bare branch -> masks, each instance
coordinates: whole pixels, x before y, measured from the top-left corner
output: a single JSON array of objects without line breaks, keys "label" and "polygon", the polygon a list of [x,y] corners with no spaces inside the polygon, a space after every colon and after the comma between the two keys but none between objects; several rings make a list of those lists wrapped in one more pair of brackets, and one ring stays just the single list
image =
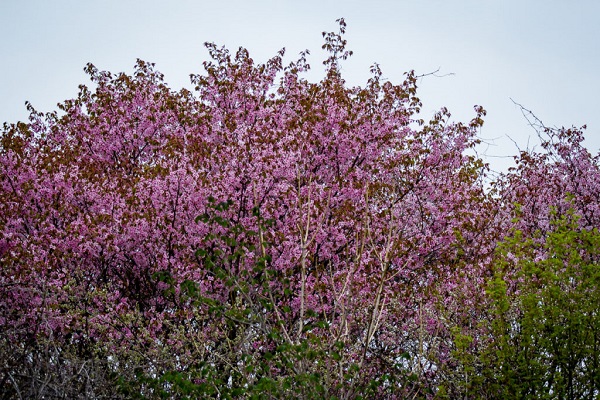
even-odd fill
[{"label": "bare branch", "polygon": [[444,74],[437,74],[440,72],[441,68],[442,67],[438,67],[436,70],[431,72],[415,76],[415,78],[420,79],[421,79],[428,76],[433,76],[439,78],[447,77],[448,76],[452,76],[456,75],[456,74],[452,72]]}]

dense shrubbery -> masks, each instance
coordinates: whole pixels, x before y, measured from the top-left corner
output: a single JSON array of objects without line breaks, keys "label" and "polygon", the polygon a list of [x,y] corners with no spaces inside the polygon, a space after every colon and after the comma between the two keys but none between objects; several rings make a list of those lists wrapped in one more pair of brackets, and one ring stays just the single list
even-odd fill
[{"label": "dense shrubbery", "polygon": [[410,72],[399,86],[383,80],[377,65],[365,87],[346,87],[338,64],[347,57],[342,19],[339,33],[325,34],[326,76],[317,84],[301,78],[309,67],[305,55],[284,68],[281,53],[263,65],[256,65],[243,48],[234,55],[209,43],[212,62],[205,63],[206,74],[192,77],[197,93],[170,91],[152,65],[139,61],[133,76],[87,69],[96,87],[93,92],[82,85],[78,98],[61,104],[61,114],[31,112],[30,122],[3,126],[0,149],[0,387],[5,398],[419,398],[594,397],[598,395],[598,236],[600,183],[598,161],[583,148],[581,130],[543,130],[543,152],[524,152],[517,157],[518,166],[490,183],[485,163],[471,155],[485,111],[478,106],[470,123],[451,123],[445,109],[426,122],[420,118],[415,74]]}]

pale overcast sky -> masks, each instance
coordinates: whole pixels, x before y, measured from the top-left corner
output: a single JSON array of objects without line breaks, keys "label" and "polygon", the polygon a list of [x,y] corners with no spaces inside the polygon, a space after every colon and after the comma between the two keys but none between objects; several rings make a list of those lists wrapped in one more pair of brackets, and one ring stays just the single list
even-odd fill
[{"label": "pale overcast sky", "polygon": [[235,49],[244,45],[256,61],[264,62],[284,46],[287,50],[286,60],[293,61],[301,50],[311,49],[312,81],[321,77],[321,31],[337,30],[336,19],[344,16],[348,25],[348,47],[356,54],[342,66],[346,79],[352,85],[364,84],[369,76],[369,65],[380,63],[385,78],[399,83],[405,71],[413,69],[422,74],[440,69],[439,75],[454,74],[443,77],[427,77],[420,82],[419,96],[424,103],[422,118],[428,119],[441,106],[447,106],[456,120],[467,121],[473,116],[472,105],[481,104],[489,113],[480,135],[493,145],[483,150],[492,157],[487,159],[495,169],[505,169],[509,161],[500,157],[517,154],[513,140],[523,147],[535,143],[535,132],[530,128],[511,98],[532,110],[548,126],[588,125],[585,144],[594,155],[600,147],[600,1],[506,0],[499,1],[403,0],[338,1],[332,0],[159,1],[107,0],[0,0],[0,123],[27,119],[24,103],[27,99],[40,111],[55,111],[56,103],[76,96],[79,84],[90,83],[82,68],[90,61],[102,70],[132,72],[137,57],[155,63],[171,88],[190,87],[188,74],[202,72],[202,63],[209,57],[202,43],[209,41]]}]

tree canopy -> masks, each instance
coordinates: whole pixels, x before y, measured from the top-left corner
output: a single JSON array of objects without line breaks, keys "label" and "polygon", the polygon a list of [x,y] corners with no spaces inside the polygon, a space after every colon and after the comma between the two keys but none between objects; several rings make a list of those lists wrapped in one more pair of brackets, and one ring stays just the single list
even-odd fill
[{"label": "tree canopy", "polygon": [[30,107],[30,121],[4,125],[0,146],[0,388],[6,398],[371,398],[507,398],[594,398],[599,395],[598,250],[600,175],[598,160],[583,147],[583,130],[539,128],[543,149],[518,153],[516,167],[494,178],[474,151],[486,111],[476,105],[471,122],[451,122],[449,110],[442,109],[427,121],[421,117],[416,74],[409,71],[398,85],[385,80],[378,65],[364,86],[348,87],[339,66],[352,53],[346,49],[344,20],[339,20],[339,32],[324,33],[325,76],[315,84],[302,77],[309,68],[306,51],[295,61],[284,66],[284,50],[263,64],[256,64],[243,47],[234,53],[210,43],[204,74],[192,75],[195,92],[170,90],[152,64],[138,60],[133,75],[113,74],[86,66],[95,89],[81,85],[78,97],[60,104],[60,112],[41,113]]}]

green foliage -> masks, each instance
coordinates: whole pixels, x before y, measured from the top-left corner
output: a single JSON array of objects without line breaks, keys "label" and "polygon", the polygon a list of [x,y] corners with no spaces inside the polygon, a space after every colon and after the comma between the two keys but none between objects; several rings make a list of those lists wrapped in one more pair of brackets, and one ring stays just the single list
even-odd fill
[{"label": "green foliage", "polygon": [[499,246],[495,274],[487,289],[492,302],[491,325],[492,343],[482,358],[486,363],[483,373],[487,378],[486,386],[492,385],[499,398],[527,398],[531,399],[552,398],[566,398],[571,399],[596,398],[600,392],[600,269],[600,234],[596,228],[590,230],[580,228],[577,216],[572,210],[562,215],[554,211],[551,231],[544,237],[535,234],[533,238],[524,237],[520,231],[515,231]]}]

